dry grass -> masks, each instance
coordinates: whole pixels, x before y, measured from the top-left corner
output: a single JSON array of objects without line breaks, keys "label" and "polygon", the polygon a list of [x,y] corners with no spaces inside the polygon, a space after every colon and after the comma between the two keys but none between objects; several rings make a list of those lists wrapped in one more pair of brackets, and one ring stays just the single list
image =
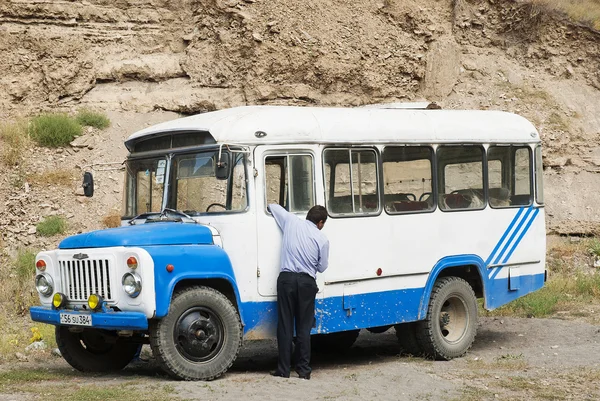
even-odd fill
[{"label": "dry grass", "polygon": [[35,267],[35,252],[28,250],[19,250],[15,258],[3,265],[0,271],[0,275],[5,278],[0,286],[0,303],[5,306],[5,312],[11,314],[24,314],[30,306],[39,302],[37,293],[34,287]]},{"label": "dry grass", "polygon": [[473,360],[466,360],[470,370],[478,371],[475,376],[481,377],[482,374],[486,372],[501,371],[522,371],[528,369],[529,365],[525,360],[523,354],[506,354],[496,358],[492,363],[481,359]]},{"label": "dry grass", "polygon": [[4,146],[2,146],[1,158],[3,163],[8,166],[15,166],[21,163],[26,148],[30,142],[27,132],[27,121],[23,120],[0,125],[0,139],[4,142]]},{"label": "dry grass", "polygon": [[98,381],[93,380],[94,376],[90,376],[91,380],[81,381],[81,374],[65,369],[47,369],[39,368],[31,369],[17,368],[0,373],[0,385],[3,395],[12,394],[17,399],[25,398],[42,399],[59,399],[69,401],[110,400],[129,401],[145,400],[154,401],[163,401],[177,399],[175,388],[171,385],[144,383],[137,380],[127,380],[115,382],[98,379]]},{"label": "dry grass", "polygon": [[502,81],[497,83],[500,88],[506,92],[507,97],[515,97],[524,102],[531,103],[538,103],[554,105],[556,103],[550,94],[543,90],[526,85],[516,85],[506,81]]},{"label": "dry grass", "polygon": [[549,116],[547,120],[549,126],[556,130],[559,130],[565,132],[569,132],[571,129],[569,122],[565,120],[566,119],[556,112],[552,112]]},{"label": "dry grass", "polygon": [[27,181],[33,184],[41,185],[58,186],[70,186],[76,178],[76,173],[74,170],[62,169],[40,173],[31,174],[27,176]]},{"label": "dry grass", "polygon": [[574,20],[584,23],[597,30],[600,30],[600,1],[598,0],[534,0],[534,3],[540,4],[552,10],[557,10],[563,12]]},{"label": "dry grass", "polygon": [[114,211],[109,214],[105,216],[102,220],[103,225],[107,228],[113,228],[121,226],[121,217],[119,213],[115,211]]}]

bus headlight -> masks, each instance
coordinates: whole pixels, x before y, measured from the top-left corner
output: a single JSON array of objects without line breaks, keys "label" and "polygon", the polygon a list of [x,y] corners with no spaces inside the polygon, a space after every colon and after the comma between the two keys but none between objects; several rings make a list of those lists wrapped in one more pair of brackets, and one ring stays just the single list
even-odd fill
[{"label": "bus headlight", "polygon": [[99,295],[95,294],[91,294],[88,298],[88,305],[91,309],[95,311],[101,309],[103,300]]},{"label": "bus headlight", "polygon": [[38,292],[42,295],[46,297],[50,296],[53,291],[53,280],[49,275],[44,273],[45,274],[38,274],[35,279],[35,285]]},{"label": "bus headlight", "polygon": [[54,294],[52,302],[55,309],[59,309],[63,307],[66,303],[66,298],[64,294],[58,292]]},{"label": "bus headlight", "polygon": [[141,293],[142,285],[140,276],[135,273],[127,272],[129,273],[124,274],[122,278],[122,285],[124,290],[129,296],[133,298],[137,297]]}]

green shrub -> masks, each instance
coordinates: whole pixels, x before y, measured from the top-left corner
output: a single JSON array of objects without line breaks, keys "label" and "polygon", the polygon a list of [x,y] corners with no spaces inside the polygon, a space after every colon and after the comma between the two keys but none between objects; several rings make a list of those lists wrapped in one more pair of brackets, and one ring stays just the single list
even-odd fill
[{"label": "green shrub", "polygon": [[77,136],[81,135],[82,129],[81,125],[76,121],[65,114],[43,114],[32,119],[30,127],[30,136],[39,146],[54,147],[58,147],[67,145],[74,140]]},{"label": "green shrub", "polygon": [[67,224],[64,218],[60,216],[48,216],[44,220],[36,225],[37,233],[42,236],[47,237],[52,236],[58,234],[62,234],[65,232]]},{"label": "green shrub", "polygon": [[110,121],[107,116],[102,113],[86,109],[81,109],[78,113],[76,117],[76,121],[83,126],[89,126],[94,127],[100,129],[104,129],[110,126]]}]

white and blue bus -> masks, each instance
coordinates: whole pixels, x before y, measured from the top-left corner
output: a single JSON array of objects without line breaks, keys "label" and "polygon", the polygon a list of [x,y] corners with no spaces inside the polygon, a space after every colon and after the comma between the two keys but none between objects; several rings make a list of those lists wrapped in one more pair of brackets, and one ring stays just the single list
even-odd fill
[{"label": "white and blue bus", "polygon": [[[330,268],[318,277],[313,347],[351,347],[361,328],[380,333],[393,326],[404,350],[438,359],[451,359],[465,354],[474,341],[477,325],[477,298],[482,298],[484,307],[491,310],[543,287],[545,280],[545,227],[540,136],[532,124],[518,115],[495,111],[458,111],[431,109],[420,104],[395,104],[359,108],[327,108],[268,106],[247,106],[206,113],[159,124],[134,133],[126,141],[127,150],[122,226],[67,237],[53,250],[36,255],[36,285],[42,305],[30,309],[32,320],[56,325],[57,344],[64,358],[80,371],[106,371],[124,368],[134,357],[141,344],[149,344],[160,366],[173,377],[189,380],[218,378],[232,365],[244,340],[274,338],[276,325],[276,281],[279,271],[281,233],[266,205],[276,202],[302,218],[315,203],[326,206],[329,216],[324,232],[330,241]],[[87,173],[83,183],[87,194],[93,194],[93,178]]]}]

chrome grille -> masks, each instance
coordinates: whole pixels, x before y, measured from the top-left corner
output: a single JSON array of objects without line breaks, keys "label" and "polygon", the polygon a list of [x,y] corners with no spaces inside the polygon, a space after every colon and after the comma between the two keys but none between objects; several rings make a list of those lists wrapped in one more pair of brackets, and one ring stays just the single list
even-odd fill
[{"label": "chrome grille", "polygon": [[104,300],[108,301],[112,300],[111,279],[111,271],[108,259],[87,259],[83,260],[59,260],[60,279],[63,284],[63,290],[69,301],[87,301],[89,295],[94,294],[100,295]]}]

